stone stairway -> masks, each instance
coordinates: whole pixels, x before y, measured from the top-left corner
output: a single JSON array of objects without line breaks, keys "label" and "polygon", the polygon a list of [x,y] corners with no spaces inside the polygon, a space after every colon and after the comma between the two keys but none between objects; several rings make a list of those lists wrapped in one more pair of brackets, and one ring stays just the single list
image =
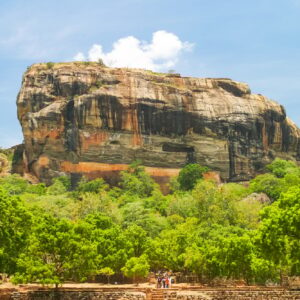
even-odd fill
[{"label": "stone stairway", "polygon": [[162,289],[152,289],[151,298],[151,300],[164,300],[164,290]]}]

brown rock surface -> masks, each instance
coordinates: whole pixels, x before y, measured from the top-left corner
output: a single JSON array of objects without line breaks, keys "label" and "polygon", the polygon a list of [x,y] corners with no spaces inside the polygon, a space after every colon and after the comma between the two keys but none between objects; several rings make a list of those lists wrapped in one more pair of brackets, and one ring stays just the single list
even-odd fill
[{"label": "brown rock surface", "polygon": [[3,176],[7,174],[9,170],[9,162],[5,154],[1,153],[0,154],[0,176]]},{"label": "brown rock surface", "polygon": [[277,103],[261,95],[251,94],[249,87],[245,84],[226,79],[180,77],[176,74],[160,74],[145,70],[112,68],[103,67],[96,63],[59,63],[47,68],[47,64],[36,64],[29,68],[24,75],[21,90],[18,97],[18,117],[22,126],[25,144],[25,160],[28,171],[47,183],[52,177],[65,173],[71,173],[74,179],[84,174],[91,178],[116,174],[134,160],[141,159],[149,172],[160,181],[165,181],[169,176],[177,174],[179,169],[189,162],[197,162],[219,172],[224,180],[247,180],[262,170],[265,164],[277,157],[300,160],[300,131],[286,116],[284,108]]}]

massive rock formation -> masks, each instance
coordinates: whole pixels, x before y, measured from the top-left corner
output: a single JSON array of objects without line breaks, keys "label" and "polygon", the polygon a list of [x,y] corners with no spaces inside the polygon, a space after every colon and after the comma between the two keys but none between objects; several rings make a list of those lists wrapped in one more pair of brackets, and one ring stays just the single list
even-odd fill
[{"label": "massive rock formation", "polygon": [[36,64],[29,68],[24,75],[21,90],[18,97],[18,117],[22,126],[25,146],[24,157],[27,170],[43,181],[49,181],[52,177],[65,173],[71,174],[73,179],[83,175],[91,178],[102,176],[110,178],[135,160],[141,159],[148,172],[162,182],[170,176],[177,174],[179,169],[189,162],[197,162],[219,172],[224,180],[236,181],[249,179],[262,170],[264,166],[276,157],[300,160],[300,131],[286,116],[284,108],[277,103],[261,95],[251,94],[248,85],[227,79],[196,78],[182,77],[177,74],[162,74],[136,69],[107,68],[96,63]]}]

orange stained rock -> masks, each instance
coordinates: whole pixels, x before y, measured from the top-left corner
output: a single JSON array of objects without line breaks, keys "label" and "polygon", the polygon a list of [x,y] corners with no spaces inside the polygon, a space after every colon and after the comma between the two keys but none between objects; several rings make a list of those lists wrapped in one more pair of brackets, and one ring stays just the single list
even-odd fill
[{"label": "orange stained rock", "polygon": [[140,134],[135,132],[133,133],[133,137],[132,142],[133,146],[142,146],[142,138]]},{"label": "orange stained rock", "polygon": [[123,164],[107,164],[103,163],[83,162],[79,162],[78,164],[74,164],[68,161],[65,161],[61,162],[61,167],[62,171],[76,173],[86,173],[98,171],[122,171],[127,169],[129,165]]},{"label": "orange stained rock", "polygon": [[145,167],[145,171],[151,176],[156,177],[171,177],[176,176],[179,174],[180,170],[179,168],[168,168],[150,167]]},{"label": "orange stained rock", "polygon": [[31,133],[34,138],[38,139],[49,138],[56,139],[60,137],[62,130],[63,129],[44,129],[42,128],[38,130],[35,130]]},{"label": "orange stained rock", "polygon": [[217,183],[217,184],[221,184],[221,179],[220,174],[219,172],[209,171],[203,174],[203,178],[206,180],[211,180]]},{"label": "orange stained rock", "polygon": [[101,131],[92,134],[88,136],[84,136],[83,134],[80,135],[81,145],[83,150],[87,150],[88,149],[90,145],[100,145],[104,143],[108,138],[108,136],[107,132],[103,131]]},{"label": "orange stained rock", "polygon": [[140,130],[138,119],[137,111],[136,107],[132,112],[132,116],[131,114],[132,120],[131,119],[132,124],[133,136],[132,142],[133,146],[142,146],[143,143]]},{"label": "orange stained rock", "polygon": [[[129,165],[125,164],[108,164],[104,163],[82,162],[77,163],[79,164],[74,164],[68,161],[65,161],[61,162],[61,170],[65,172],[76,173],[87,173],[99,171],[105,172],[112,171],[116,171],[118,172],[123,171],[128,169]],[[145,171],[150,175],[154,177],[168,177],[175,176],[179,174],[180,169],[170,168],[145,167]]]},{"label": "orange stained rock", "polygon": [[48,157],[46,156],[40,156],[37,163],[40,167],[45,167],[49,165],[49,161],[50,162]]}]

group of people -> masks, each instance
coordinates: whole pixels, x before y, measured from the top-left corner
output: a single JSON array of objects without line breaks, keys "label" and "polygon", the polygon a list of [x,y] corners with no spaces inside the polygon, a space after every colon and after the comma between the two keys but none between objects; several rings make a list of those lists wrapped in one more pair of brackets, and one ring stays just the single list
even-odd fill
[{"label": "group of people", "polygon": [[158,274],[157,279],[157,288],[170,288],[172,283],[172,278],[166,273],[162,274]]}]

